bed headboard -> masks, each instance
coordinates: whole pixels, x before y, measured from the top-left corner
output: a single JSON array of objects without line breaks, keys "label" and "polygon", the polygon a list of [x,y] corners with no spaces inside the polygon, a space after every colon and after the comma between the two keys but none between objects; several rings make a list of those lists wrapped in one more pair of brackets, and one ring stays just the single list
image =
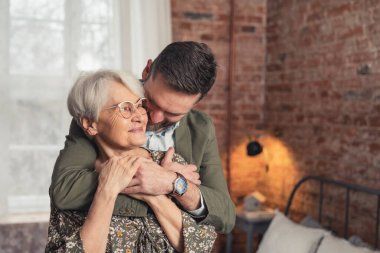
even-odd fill
[{"label": "bed headboard", "polygon": [[320,187],[319,192],[319,204],[318,219],[321,224],[323,212],[324,189],[324,185],[328,184],[343,188],[346,190],[345,201],[345,207],[344,214],[345,212],[344,232],[344,236],[347,240],[348,234],[349,219],[350,203],[350,194],[352,191],[357,192],[361,192],[376,196],[377,198],[376,223],[374,224],[376,233],[375,234],[374,243],[374,247],[377,248],[379,247],[379,234],[380,212],[380,190],[371,188],[364,186],[353,184],[347,183],[342,181],[316,176],[308,176],[301,179],[295,186],[292,191],[287,204],[285,211],[285,215],[288,215],[289,213],[292,202],[295,195],[300,186],[307,181],[311,181],[311,180],[319,182]]}]

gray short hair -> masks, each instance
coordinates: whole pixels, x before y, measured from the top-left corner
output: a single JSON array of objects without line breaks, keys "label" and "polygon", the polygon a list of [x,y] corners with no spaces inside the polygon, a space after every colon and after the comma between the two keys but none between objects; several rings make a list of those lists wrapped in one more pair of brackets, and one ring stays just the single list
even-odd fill
[{"label": "gray short hair", "polygon": [[71,115],[77,122],[80,126],[80,117],[86,117],[94,121],[98,121],[100,111],[107,101],[110,82],[113,81],[118,82],[125,85],[131,92],[140,97],[144,95],[142,84],[130,74],[121,71],[105,70],[100,70],[93,72],[82,72],[71,89],[68,96],[67,103],[68,109]]}]

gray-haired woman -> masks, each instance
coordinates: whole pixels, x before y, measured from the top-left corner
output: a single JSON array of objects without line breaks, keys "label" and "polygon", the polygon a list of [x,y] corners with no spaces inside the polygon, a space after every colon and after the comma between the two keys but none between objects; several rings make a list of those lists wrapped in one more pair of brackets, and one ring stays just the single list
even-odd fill
[{"label": "gray-haired woman", "polygon": [[[147,203],[151,210],[146,217],[126,217],[116,216],[112,214],[116,198],[123,189],[127,187],[139,166],[145,163],[151,166],[158,166],[156,162],[162,157],[162,153],[148,151],[139,147],[145,143],[145,132],[147,120],[147,114],[144,104],[145,100],[142,96],[142,89],[138,81],[130,77],[122,75],[116,72],[103,70],[93,73],[88,73],[79,77],[69,94],[68,101],[69,111],[87,135],[93,139],[98,149],[98,156],[97,163],[103,163],[99,172],[98,186],[91,206],[88,212],[59,210],[52,201],[48,242],[45,252],[183,252],[210,252],[216,236],[213,226],[203,225],[198,225],[189,215],[182,211],[165,195],[156,196],[140,194],[129,195]],[[176,161],[184,163],[183,159],[176,154]]]}]

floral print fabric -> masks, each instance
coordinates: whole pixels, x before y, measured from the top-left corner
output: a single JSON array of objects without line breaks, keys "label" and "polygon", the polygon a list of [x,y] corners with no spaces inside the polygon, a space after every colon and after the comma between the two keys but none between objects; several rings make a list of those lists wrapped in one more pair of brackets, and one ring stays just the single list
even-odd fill
[{"label": "floral print fabric", "polygon": [[[132,217],[112,216],[109,232],[106,252],[129,253],[172,253],[176,252],[165,235],[153,213],[149,212],[146,217]],[[85,221],[87,213],[78,211],[64,211],[59,209],[52,205],[50,219],[48,235],[48,241],[45,252],[85,252],[81,240],[79,231]],[[182,215],[184,246],[184,252],[189,253],[211,252],[213,244],[216,238],[216,233],[214,227],[207,225],[203,225],[197,224],[193,218],[187,213],[182,211]],[[154,161],[159,162],[164,156],[163,152],[153,151],[151,154]],[[186,163],[180,155],[175,154],[173,160],[182,164]]]}]

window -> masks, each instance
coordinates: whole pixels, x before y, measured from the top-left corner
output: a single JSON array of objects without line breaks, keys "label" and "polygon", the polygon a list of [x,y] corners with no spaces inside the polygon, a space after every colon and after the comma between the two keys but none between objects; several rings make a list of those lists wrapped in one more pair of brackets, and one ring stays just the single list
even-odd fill
[{"label": "window", "polygon": [[1,101],[6,101],[7,111],[1,117],[1,122],[6,122],[10,134],[6,138],[3,161],[8,160],[5,171],[8,175],[6,181],[1,184],[3,188],[1,192],[8,192],[5,201],[7,209],[2,211],[11,213],[18,212],[48,210],[49,204],[47,192],[54,163],[58,152],[62,147],[65,135],[68,131],[70,120],[66,107],[66,100],[68,91],[79,71],[96,69],[101,67],[114,68],[120,68],[119,47],[117,37],[118,20],[115,10],[116,1],[108,0],[7,0],[2,0],[1,16],[6,17],[2,23],[1,38],[6,38],[0,48],[2,57],[0,78],[2,89],[6,92],[1,92]]},{"label": "window", "polygon": [[[59,151],[62,147],[71,121],[66,105],[67,93],[80,71],[102,68],[124,69],[129,71],[136,70],[135,75],[142,71],[141,63],[137,68],[131,52],[149,52],[150,56],[138,55],[145,58],[142,62],[154,57],[170,41],[170,27],[154,20],[152,30],[167,29],[162,34],[169,34],[164,40],[150,39],[149,43],[157,48],[156,51],[149,50],[146,44],[140,43],[145,37],[138,25],[145,25],[141,20],[150,15],[164,17],[170,24],[169,0],[153,1],[145,0],[138,1],[132,0],[118,1],[113,0],[0,0],[0,125],[0,158],[2,165],[0,180],[0,214],[41,211],[49,211],[48,189],[54,164]],[[152,15],[147,12],[156,12],[160,9],[153,5],[164,6],[164,16],[159,14]],[[131,39],[132,31],[136,33],[137,41]],[[132,15],[132,10],[140,12]],[[151,34],[148,29],[145,34]]]}]

